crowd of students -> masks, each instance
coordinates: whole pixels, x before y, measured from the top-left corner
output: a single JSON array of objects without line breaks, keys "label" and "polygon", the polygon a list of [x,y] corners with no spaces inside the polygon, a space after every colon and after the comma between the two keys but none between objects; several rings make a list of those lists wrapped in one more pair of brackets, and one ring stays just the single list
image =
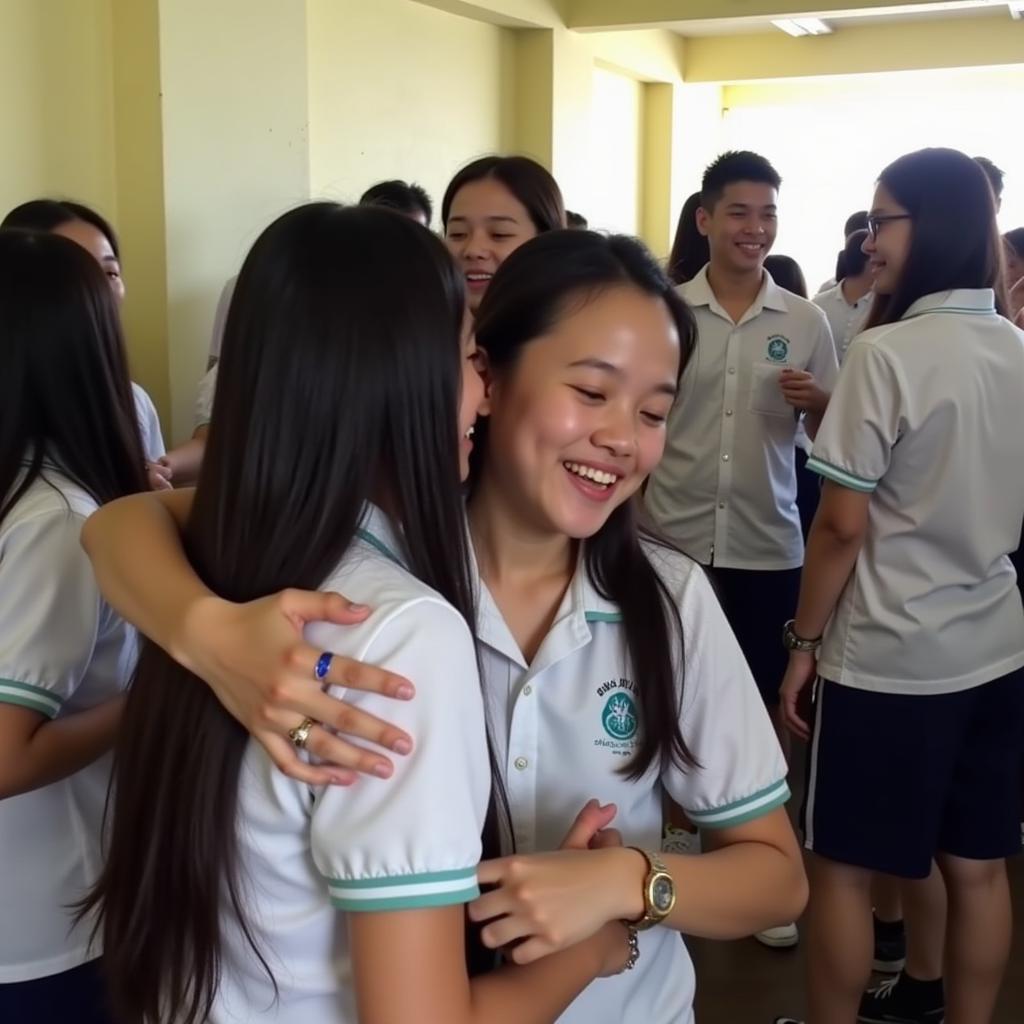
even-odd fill
[{"label": "crowd of students", "polygon": [[[553,176],[526,156],[486,156],[457,171],[442,198],[440,239],[427,193],[398,179],[371,187],[354,206],[309,202],[267,225],[221,297],[192,439],[165,452],[151,401],[130,379],[117,307],[125,289],[114,229],[81,204],[34,199],[0,224],[0,848],[10,869],[0,887],[0,1020],[16,1022],[361,1024],[692,1021],[695,974],[681,935],[792,946],[807,902],[807,1024],[991,1021],[1011,942],[1006,858],[1019,851],[1024,740],[1024,616],[1014,566],[1024,512],[1024,330],[1024,241],[997,233],[994,169],[950,149],[910,153],[880,172],[870,210],[850,218],[834,276],[811,302],[796,262],[774,255],[781,177],[762,155],[733,151],[715,159],[684,209],[666,268],[634,238],[573,229]],[[807,758],[802,853],[787,812],[790,762]],[[868,990],[873,965],[892,976]]]}]

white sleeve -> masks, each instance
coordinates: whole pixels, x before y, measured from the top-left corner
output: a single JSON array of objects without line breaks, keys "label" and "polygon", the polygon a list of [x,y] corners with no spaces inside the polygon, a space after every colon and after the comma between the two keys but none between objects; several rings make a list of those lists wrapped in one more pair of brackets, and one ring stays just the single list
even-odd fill
[{"label": "white sleeve", "polygon": [[55,510],[16,523],[3,536],[0,546],[0,702],[27,707],[53,719],[78,687],[92,658],[100,623],[101,599],[90,562],[80,544],[82,517],[71,511]]},{"label": "white sleeve", "polygon": [[158,414],[152,399],[142,387],[133,381],[132,387],[145,456],[148,461],[154,462],[167,453]]},{"label": "white sleeve", "polygon": [[680,609],[684,634],[683,704],[681,716],[683,737],[700,766],[682,771],[673,764],[662,774],[662,782],[669,794],[699,828],[711,829],[731,827],[758,817],[785,804],[789,797],[786,763],[761,697],[738,644],[704,572],[695,565],[684,587]]},{"label": "white sleeve", "polygon": [[219,366],[215,365],[206,373],[199,383],[195,405],[194,428],[198,428],[210,423],[211,418]]},{"label": "white sleeve", "polygon": [[892,450],[900,435],[902,420],[902,392],[898,374],[886,356],[873,344],[856,339],[848,349],[843,370],[814,442],[807,468],[850,489],[870,494],[888,469]]},{"label": "white sleeve", "polygon": [[[346,691],[345,699],[409,732],[415,744],[411,756],[394,758],[395,770],[390,780],[364,777],[350,787],[327,787],[317,796],[311,819],[312,854],[318,869],[326,880],[333,906],[346,911],[385,911],[465,903],[479,895],[476,873],[481,853],[481,835],[492,783],[474,641],[467,624],[449,604],[427,597],[396,611],[381,625],[360,658],[416,681],[416,696],[409,702],[390,700],[376,695]],[[319,626],[307,630],[307,639],[321,649],[330,650],[339,627]]]},{"label": "white sleeve", "polygon": [[819,386],[827,391],[831,391],[835,386],[839,373],[836,341],[833,337],[829,321],[824,311],[815,305],[813,311],[817,314],[816,335],[808,367],[813,374]]}]

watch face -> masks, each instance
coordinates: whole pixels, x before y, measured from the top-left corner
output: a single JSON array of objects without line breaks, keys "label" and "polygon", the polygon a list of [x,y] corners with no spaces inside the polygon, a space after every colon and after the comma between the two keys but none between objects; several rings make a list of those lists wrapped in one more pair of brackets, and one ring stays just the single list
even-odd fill
[{"label": "watch face", "polygon": [[659,913],[666,914],[672,909],[674,895],[674,886],[671,878],[665,875],[655,877],[651,890],[652,904]]}]

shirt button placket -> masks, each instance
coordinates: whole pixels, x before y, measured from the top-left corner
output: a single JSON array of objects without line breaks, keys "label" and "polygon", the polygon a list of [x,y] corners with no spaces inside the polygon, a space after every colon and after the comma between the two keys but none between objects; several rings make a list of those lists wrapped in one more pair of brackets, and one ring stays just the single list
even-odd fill
[{"label": "shirt button placket", "polygon": [[525,852],[533,850],[536,844],[536,814],[538,702],[533,699],[533,683],[527,683],[522,687],[513,707],[509,738],[509,758],[506,784],[513,817],[517,847]]},{"label": "shirt button placket", "polygon": [[717,553],[719,557],[727,551],[725,540],[726,532],[724,515],[730,498],[733,455],[735,448],[735,412],[738,388],[739,330],[735,328],[727,337],[726,360],[726,375],[723,392],[723,414],[716,508],[714,519],[714,537],[712,551]]}]

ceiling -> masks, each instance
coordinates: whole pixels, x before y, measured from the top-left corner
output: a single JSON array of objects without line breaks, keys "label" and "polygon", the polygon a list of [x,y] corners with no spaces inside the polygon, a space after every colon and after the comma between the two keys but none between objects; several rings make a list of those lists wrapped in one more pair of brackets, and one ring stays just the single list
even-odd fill
[{"label": "ceiling", "polygon": [[[968,18],[1003,18],[1009,20],[1010,16],[1005,0],[958,0],[954,2],[932,4],[926,9],[897,6],[857,11],[851,10],[821,16],[836,32],[848,27],[870,24],[887,24]],[[773,26],[770,19],[761,17],[734,17],[699,20],[667,22],[663,27],[686,38],[777,33],[781,31]]]}]

